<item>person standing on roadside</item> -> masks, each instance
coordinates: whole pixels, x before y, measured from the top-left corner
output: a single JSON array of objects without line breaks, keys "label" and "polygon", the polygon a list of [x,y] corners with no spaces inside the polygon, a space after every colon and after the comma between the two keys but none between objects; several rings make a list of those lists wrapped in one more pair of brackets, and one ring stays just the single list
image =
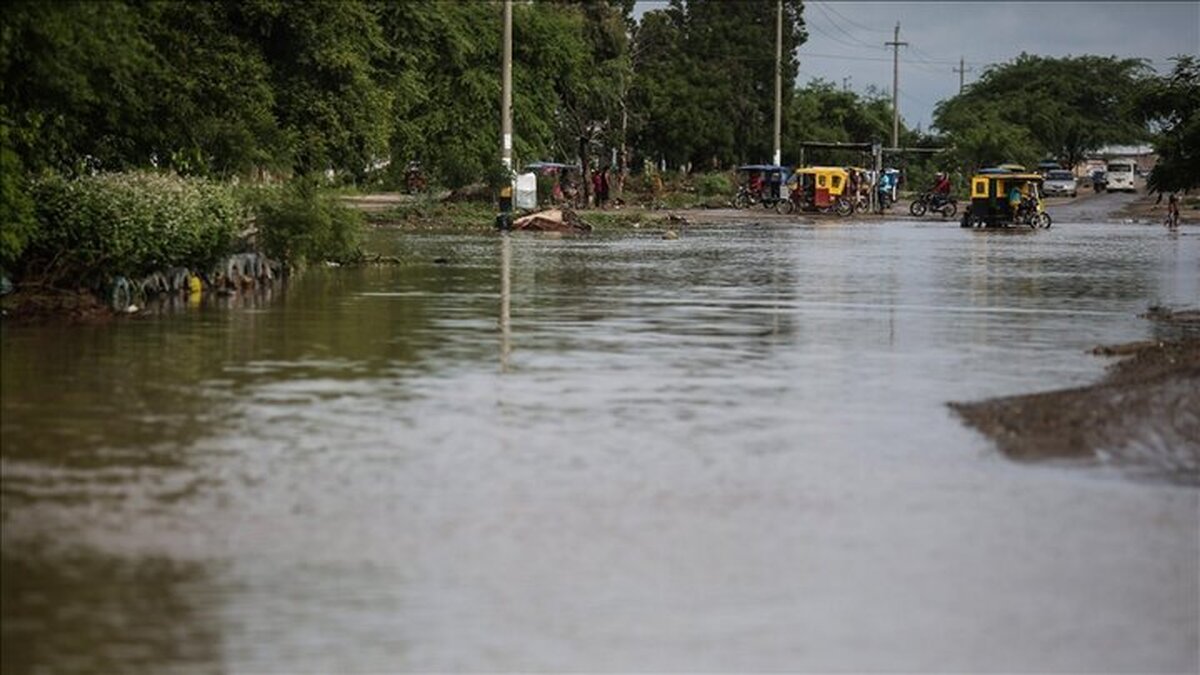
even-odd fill
[{"label": "person standing on roadside", "polygon": [[1176,193],[1172,192],[1168,198],[1167,217],[1165,223],[1169,229],[1174,229],[1178,227],[1180,218],[1179,201]]},{"label": "person standing on roadside", "polygon": [[603,208],[602,181],[602,169],[597,168],[597,170],[591,175],[594,204],[596,208]]}]

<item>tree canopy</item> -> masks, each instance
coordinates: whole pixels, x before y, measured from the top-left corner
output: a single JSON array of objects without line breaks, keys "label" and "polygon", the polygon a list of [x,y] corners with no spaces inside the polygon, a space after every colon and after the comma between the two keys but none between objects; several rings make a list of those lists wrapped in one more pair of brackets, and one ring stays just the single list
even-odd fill
[{"label": "tree canopy", "polygon": [[[155,167],[210,177],[333,173],[352,181],[387,175],[395,184],[409,162],[419,162],[434,181],[452,187],[481,180],[498,166],[501,3],[412,0],[212,0],[197,3],[172,0],[12,0],[0,25],[0,117],[9,164],[30,172],[49,170],[71,173]],[[514,151],[518,163],[547,158],[589,166],[616,156],[621,166],[637,166],[641,159],[704,170],[772,157],[776,0],[674,0],[633,20],[633,0],[527,0],[514,7]],[[1070,165],[1103,144],[1145,141],[1154,133],[1164,164],[1155,185],[1195,185],[1197,60],[1185,57],[1170,76],[1154,77],[1141,60],[1094,56],[1055,58],[1024,55],[986,71],[978,81],[937,107],[934,124],[965,168],[1011,160],[1029,163],[1048,155]],[[783,89],[783,152],[785,161],[798,161],[804,140],[869,142],[890,136],[891,102],[873,90],[858,94],[818,81]],[[783,82],[794,83],[806,36],[803,0],[783,0]],[[902,142],[912,146],[930,140],[904,128]],[[807,160],[849,161],[843,153],[817,153]]]},{"label": "tree canopy", "polygon": [[1056,58],[1023,54],[1013,61],[990,68],[961,94],[940,103],[935,110],[934,123],[959,149],[965,162],[974,166],[1005,160],[1031,161],[1035,155],[1052,156],[1066,166],[1075,166],[1088,152],[1110,143],[1126,143],[1144,140],[1148,133],[1136,114],[1140,83],[1149,71],[1143,60],[1095,56]]},{"label": "tree canopy", "polygon": [[1200,188],[1200,60],[1193,56],[1181,56],[1176,59],[1175,67],[1169,75],[1153,78],[1147,82],[1141,101],[1141,110],[1153,128],[1158,130],[1153,142],[1160,159],[1149,177],[1149,189],[1164,192]]},{"label": "tree canopy", "polygon": [[[703,167],[770,159],[773,149],[773,131],[776,3],[772,0],[745,0],[737,3],[718,0],[673,0],[666,9],[646,13],[634,37],[634,98],[637,115],[637,145],[643,156],[653,160],[664,159],[675,165],[687,162]],[[801,0],[784,0],[782,81],[793,82],[799,69],[795,51],[806,39]],[[792,87],[784,87],[784,109],[790,104]]]}]

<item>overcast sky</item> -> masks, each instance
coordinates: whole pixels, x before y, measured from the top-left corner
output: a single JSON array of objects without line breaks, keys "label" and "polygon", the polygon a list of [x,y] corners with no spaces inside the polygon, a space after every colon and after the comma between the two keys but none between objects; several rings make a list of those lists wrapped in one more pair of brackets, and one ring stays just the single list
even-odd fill
[{"label": "overcast sky", "polygon": [[[988,65],[1008,61],[1023,52],[1051,56],[1094,54],[1150,59],[1159,71],[1170,71],[1169,57],[1184,53],[1200,55],[1200,2],[1008,2],[862,2],[847,0],[806,0],[804,14],[810,36],[801,47],[799,85],[819,77],[862,93],[870,84],[890,93],[892,82],[892,50],[882,44],[893,39],[894,24],[900,23],[900,40],[911,44],[900,49],[900,112],[906,123],[928,129],[935,103],[958,92],[959,76],[954,70],[962,57],[966,62],[968,84]],[[634,14],[667,6],[665,0],[638,0]]]}]

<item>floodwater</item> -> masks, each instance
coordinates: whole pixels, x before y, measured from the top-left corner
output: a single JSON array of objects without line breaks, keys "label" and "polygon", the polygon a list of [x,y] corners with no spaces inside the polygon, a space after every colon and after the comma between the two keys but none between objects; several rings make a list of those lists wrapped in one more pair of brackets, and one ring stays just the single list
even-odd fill
[{"label": "floodwater", "polygon": [[1049,231],[978,232],[934,222],[734,225],[685,229],[675,242],[641,230],[579,238],[381,232],[372,246],[408,262],[396,267],[315,270],[270,294],[84,327],[0,326],[3,554],[3,672],[661,671],[1196,671],[1200,666],[1200,490],[1131,476],[1120,467],[1011,463],[955,418],[944,403],[1093,383],[1106,365],[1090,347],[1154,337],[1159,328],[1136,315],[1152,304],[1187,306],[1200,300],[1200,233],[1146,226],[1058,225]]}]

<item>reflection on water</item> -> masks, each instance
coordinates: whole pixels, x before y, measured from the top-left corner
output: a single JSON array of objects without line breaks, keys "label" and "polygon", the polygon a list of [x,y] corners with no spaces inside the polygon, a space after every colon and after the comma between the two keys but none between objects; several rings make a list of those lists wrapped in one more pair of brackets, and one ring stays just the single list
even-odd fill
[{"label": "reflection on water", "polygon": [[79,551],[50,553],[45,546],[33,546],[25,542],[16,556],[0,555],[0,600],[3,604],[4,643],[0,658],[5,673],[41,672],[67,672],[156,673],[168,668],[207,668],[220,660],[220,629],[208,603],[210,576],[202,564],[157,557],[130,557]]},{"label": "reflection on water", "polygon": [[508,233],[501,233],[500,238],[500,278],[500,314],[499,323],[501,338],[500,358],[502,371],[507,373],[511,348],[511,241]]},{"label": "reflection on water", "polygon": [[1084,472],[1010,465],[948,412],[944,403],[1094,382],[1105,362],[1086,353],[1095,344],[1145,339],[1161,329],[1135,316],[1151,304],[1186,305],[1200,299],[1200,237],[1168,237],[1155,227],[1075,226],[1018,235],[894,223],[830,227],[741,225],[689,231],[676,242],[641,233],[561,239],[490,235],[380,233],[373,247],[406,261],[402,266],[311,271],[270,294],[171,308],[101,327],[0,326],[0,407],[4,670],[166,670],[197,665],[221,671],[950,669],[955,670],[1196,670],[1200,624],[1200,501],[1195,490],[1127,481],[1103,468]]}]

